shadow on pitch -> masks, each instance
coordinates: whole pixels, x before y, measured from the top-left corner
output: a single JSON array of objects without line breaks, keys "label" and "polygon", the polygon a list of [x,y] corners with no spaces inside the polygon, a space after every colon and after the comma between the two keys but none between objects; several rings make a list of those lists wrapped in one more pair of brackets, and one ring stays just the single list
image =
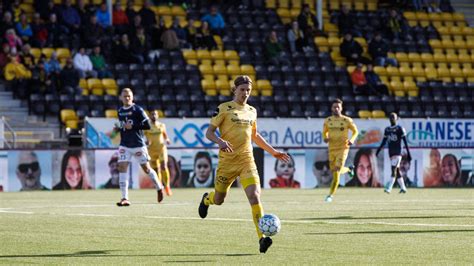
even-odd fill
[{"label": "shadow on pitch", "polygon": [[302,220],[312,221],[329,220],[357,220],[388,219],[424,219],[428,218],[433,219],[431,218],[441,219],[462,218],[474,218],[474,216],[401,216],[393,217],[395,216],[377,217],[362,217],[344,216],[341,216],[337,217],[328,217],[306,218],[302,218],[298,220]]},{"label": "shadow on pitch", "polygon": [[474,230],[464,229],[466,230],[400,230],[378,231],[362,231],[344,232],[340,232],[318,233],[307,233],[307,235],[350,235],[381,234],[421,234],[442,233],[453,233],[470,232],[474,232]]},{"label": "shadow on pitch", "polygon": [[[181,257],[194,256],[192,257],[201,256],[210,257],[214,256],[216,257],[223,256],[230,257],[251,256],[255,256],[258,254],[247,254],[243,253],[229,254],[141,254],[137,255],[125,254],[112,254],[112,252],[119,252],[122,250],[97,250],[95,251],[83,251],[72,253],[61,253],[29,255],[0,255],[0,258],[52,258],[56,257],[67,258],[69,257],[74,258],[99,257]],[[196,261],[167,261],[170,262],[213,262],[211,261],[198,260]]]}]

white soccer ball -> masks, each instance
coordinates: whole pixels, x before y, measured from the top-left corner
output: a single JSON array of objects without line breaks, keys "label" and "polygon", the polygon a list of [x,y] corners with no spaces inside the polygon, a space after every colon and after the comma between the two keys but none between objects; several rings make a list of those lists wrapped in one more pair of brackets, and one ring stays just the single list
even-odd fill
[{"label": "white soccer ball", "polygon": [[266,214],[260,218],[258,226],[259,226],[259,230],[266,236],[272,236],[277,234],[281,229],[281,224],[280,220],[276,215],[272,214]]}]

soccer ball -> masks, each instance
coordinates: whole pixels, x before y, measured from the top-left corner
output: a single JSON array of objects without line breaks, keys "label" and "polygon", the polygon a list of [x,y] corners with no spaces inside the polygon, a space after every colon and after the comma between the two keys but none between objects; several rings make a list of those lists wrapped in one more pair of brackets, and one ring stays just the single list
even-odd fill
[{"label": "soccer ball", "polygon": [[266,236],[272,236],[277,234],[281,229],[281,224],[280,220],[276,215],[272,214],[266,214],[260,218],[258,226],[260,231]]}]

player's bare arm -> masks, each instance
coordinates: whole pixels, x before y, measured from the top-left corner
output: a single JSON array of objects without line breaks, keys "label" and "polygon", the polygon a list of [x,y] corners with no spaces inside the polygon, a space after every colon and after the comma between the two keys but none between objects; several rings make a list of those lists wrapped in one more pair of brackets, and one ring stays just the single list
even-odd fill
[{"label": "player's bare arm", "polygon": [[229,153],[233,152],[233,147],[231,143],[219,137],[215,134],[216,129],[218,129],[215,126],[211,125],[210,124],[206,132],[206,137],[211,141],[215,143],[219,146],[219,149],[225,152],[229,152]]},{"label": "player's bare arm", "polygon": [[290,162],[290,158],[288,154],[277,150],[275,149],[269,144],[266,141],[258,132],[254,132],[252,135],[252,139],[259,147],[263,149],[277,159],[286,162]]}]

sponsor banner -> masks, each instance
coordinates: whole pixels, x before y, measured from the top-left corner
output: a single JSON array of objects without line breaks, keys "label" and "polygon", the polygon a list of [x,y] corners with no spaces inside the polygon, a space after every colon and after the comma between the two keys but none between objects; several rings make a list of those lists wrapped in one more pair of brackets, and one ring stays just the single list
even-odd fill
[{"label": "sponsor banner", "polygon": [[[114,150],[95,150],[95,163],[94,167],[95,171],[95,189],[116,189],[120,188],[119,185],[118,157],[118,152],[115,148]],[[137,171],[138,167],[134,164],[130,164],[129,169],[127,174],[129,181],[129,188],[134,189],[138,188],[138,175]]]},{"label": "sponsor banner", "polygon": [[0,119],[0,149],[3,149],[4,147],[5,136],[4,133],[4,123],[2,119]]},{"label": "sponsor banner", "polygon": [[424,149],[422,152],[424,162],[422,179],[424,187],[449,187],[470,186],[474,186],[474,149],[441,149],[433,148],[431,149]]},{"label": "sponsor banner", "polygon": [[5,190],[10,192],[19,191],[44,190],[51,190],[52,186],[52,151],[26,150],[22,151],[8,151],[8,178],[6,179]]},{"label": "sponsor banner", "polygon": [[[444,147],[463,148],[474,147],[474,120],[420,119],[402,119],[399,123],[406,129],[408,142],[411,147]],[[324,119],[280,119],[260,118],[258,122],[258,131],[271,145],[279,147],[299,148],[328,147],[323,141],[322,131]],[[191,148],[214,148],[217,146],[209,141],[205,136],[210,120],[205,118],[187,119],[179,119],[165,118],[160,121],[166,124],[171,143],[168,147]],[[89,118],[86,125],[87,147],[96,148],[116,147],[119,143],[119,135],[112,133],[113,124],[118,120],[105,118]],[[389,124],[388,119],[353,119],[360,132],[354,147],[377,147],[382,140],[384,130]]]},{"label": "sponsor banner", "polygon": [[91,189],[95,188],[95,173],[94,164],[95,162],[94,151],[90,150],[60,150],[52,152],[52,169],[54,169],[53,174],[53,183],[52,190],[72,190]]}]

